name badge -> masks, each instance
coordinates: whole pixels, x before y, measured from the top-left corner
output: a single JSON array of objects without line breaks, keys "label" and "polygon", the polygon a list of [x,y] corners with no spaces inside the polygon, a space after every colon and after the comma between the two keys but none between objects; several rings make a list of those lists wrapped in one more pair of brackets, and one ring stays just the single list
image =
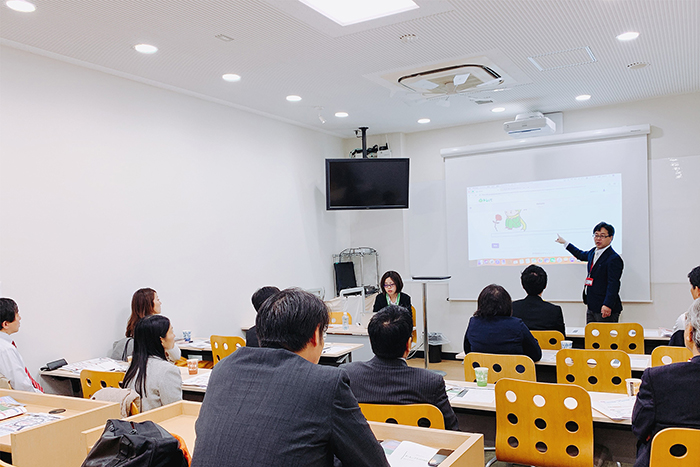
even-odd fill
[{"label": "name badge", "polygon": [[585,279],[585,285],[588,286],[592,286],[593,284],[593,279],[589,277]]}]

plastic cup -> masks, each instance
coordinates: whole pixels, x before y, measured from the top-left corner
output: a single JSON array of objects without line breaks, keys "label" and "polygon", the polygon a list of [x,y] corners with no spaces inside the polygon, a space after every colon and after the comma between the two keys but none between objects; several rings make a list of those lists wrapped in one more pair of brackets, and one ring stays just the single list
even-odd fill
[{"label": "plastic cup", "polygon": [[196,375],[198,372],[198,360],[196,359],[188,359],[187,362],[188,371],[190,375]]},{"label": "plastic cup", "polygon": [[487,386],[488,378],[488,368],[486,367],[478,367],[474,369],[476,378],[476,382],[478,387],[485,387]]},{"label": "plastic cup", "polygon": [[627,378],[625,381],[628,396],[632,397],[636,396],[639,391],[639,390],[641,383],[641,379],[635,378]]},{"label": "plastic cup", "polygon": [[573,341],[569,340],[562,340],[561,343],[561,348],[564,349],[571,349],[573,345]]},{"label": "plastic cup", "polygon": [[191,342],[192,338],[192,331],[190,330],[184,330],[182,331],[183,335],[183,338],[185,342]]}]

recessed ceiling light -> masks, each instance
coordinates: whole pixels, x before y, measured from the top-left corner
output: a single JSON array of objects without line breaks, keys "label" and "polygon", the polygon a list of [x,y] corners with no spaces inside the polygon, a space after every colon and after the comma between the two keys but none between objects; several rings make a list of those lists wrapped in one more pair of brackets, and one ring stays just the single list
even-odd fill
[{"label": "recessed ceiling light", "polygon": [[430,123],[431,120],[428,118],[422,118],[416,121],[420,124],[425,124]]},{"label": "recessed ceiling light", "polygon": [[417,4],[411,0],[384,0],[380,1],[374,0],[300,0],[301,2],[342,26],[354,24],[407,11],[418,8]]},{"label": "recessed ceiling light", "polygon": [[227,73],[227,74],[222,75],[222,77],[225,81],[230,82],[237,82],[241,80],[241,76],[234,74]]},{"label": "recessed ceiling light", "polygon": [[630,31],[616,36],[617,39],[621,41],[628,41],[636,39],[640,34],[639,32]]},{"label": "recessed ceiling light", "polygon": [[20,12],[34,12],[36,9],[35,5],[27,1],[23,0],[7,0],[6,5],[11,9]]},{"label": "recessed ceiling light", "polygon": [[297,102],[302,100],[302,98],[300,96],[296,95],[288,95],[286,98],[287,101],[292,102]]},{"label": "recessed ceiling light", "polygon": [[346,112],[344,112],[340,111],[342,112],[337,112],[335,113],[335,117],[342,118],[348,117],[350,115]]},{"label": "recessed ceiling light", "polygon": [[505,111],[506,109],[503,107],[495,107],[497,108],[493,108],[491,111],[496,113]]},{"label": "recessed ceiling light", "polygon": [[147,44],[138,44],[134,46],[135,50],[141,53],[148,54],[152,54],[158,51],[158,48],[155,46]]},{"label": "recessed ceiling light", "polygon": [[578,101],[585,101],[590,99],[591,97],[590,95],[584,94],[582,95],[580,95],[575,98]]}]

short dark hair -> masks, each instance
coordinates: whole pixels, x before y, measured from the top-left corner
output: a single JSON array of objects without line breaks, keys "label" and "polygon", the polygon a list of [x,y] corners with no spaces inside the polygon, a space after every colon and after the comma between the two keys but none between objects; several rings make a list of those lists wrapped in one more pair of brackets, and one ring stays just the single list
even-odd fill
[{"label": "short dark hair", "polygon": [[0,328],[2,327],[2,323],[6,321],[11,323],[15,321],[18,311],[18,307],[16,303],[13,299],[9,298],[0,298]]},{"label": "short dark hair", "polygon": [[251,301],[257,313],[265,300],[276,293],[280,292],[280,289],[274,286],[264,286],[257,290],[252,296]]},{"label": "short dark hair", "polygon": [[297,288],[288,288],[274,295],[264,302],[259,311],[256,320],[256,330],[261,346],[283,348],[293,352],[297,352],[303,349],[313,337],[318,327],[324,333],[329,323],[329,312],[324,302],[315,295]]},{"label": "short dark hair", "polygon": [[384,288],[384,283],[387,278],[391,278],[396,286],[396,292],[399,293],[402,291],[404,285],[401,277],[398,272],[392,270],[384,273],[382,277],[381,276],[380,287],[383,293],[386,293],[386,290]]},{"label": "short dark hair", "polygon": [[502,286],[495,284],[491,284],[484,288],[479,295],[477,303],[478,307],[473,316],[479,317],[512,316],[512,300],[510,295]]},{"label": "short dark hair", "polygon": [[690,271],[688,275],[689,280],[692,287],[700,288],[700,266],[697,266]]},{"label": "short dark hair", "polygon": [[381,309],[381,310],[373,315],[368,324],[368,331],[372,350],[375,355],[381,358],[398,358],[402,357],[405,351],[407,343],[413,332],[413,320],[412,313],[405,308],[397,305],[391,305]]},{"label": "short dark hair", "polygon": [[600,231],[603,227],[607,231],[610,237],[614,237],[615,230],[613,226],[603,221],[603,222],[598,223],[595,227],[594,226],[593,233]]},{"label": "short dark hair", "polygon": [[521,273],[521,284],[528,295],[540,295],[547,286],[547,273],[542,267],[535,265],[530,265]]}]

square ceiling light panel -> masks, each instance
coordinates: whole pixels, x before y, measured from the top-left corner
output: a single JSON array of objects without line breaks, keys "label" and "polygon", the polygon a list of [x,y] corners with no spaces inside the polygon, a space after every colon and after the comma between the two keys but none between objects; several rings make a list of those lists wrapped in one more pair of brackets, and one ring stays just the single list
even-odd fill
[{"label": "square ceiling light panel", "polygon": [[404,12],[418,8],[418,6],[413,0],[298,0],[302,3],[308,6],[342,26],[346,26],[388,16]]}]

